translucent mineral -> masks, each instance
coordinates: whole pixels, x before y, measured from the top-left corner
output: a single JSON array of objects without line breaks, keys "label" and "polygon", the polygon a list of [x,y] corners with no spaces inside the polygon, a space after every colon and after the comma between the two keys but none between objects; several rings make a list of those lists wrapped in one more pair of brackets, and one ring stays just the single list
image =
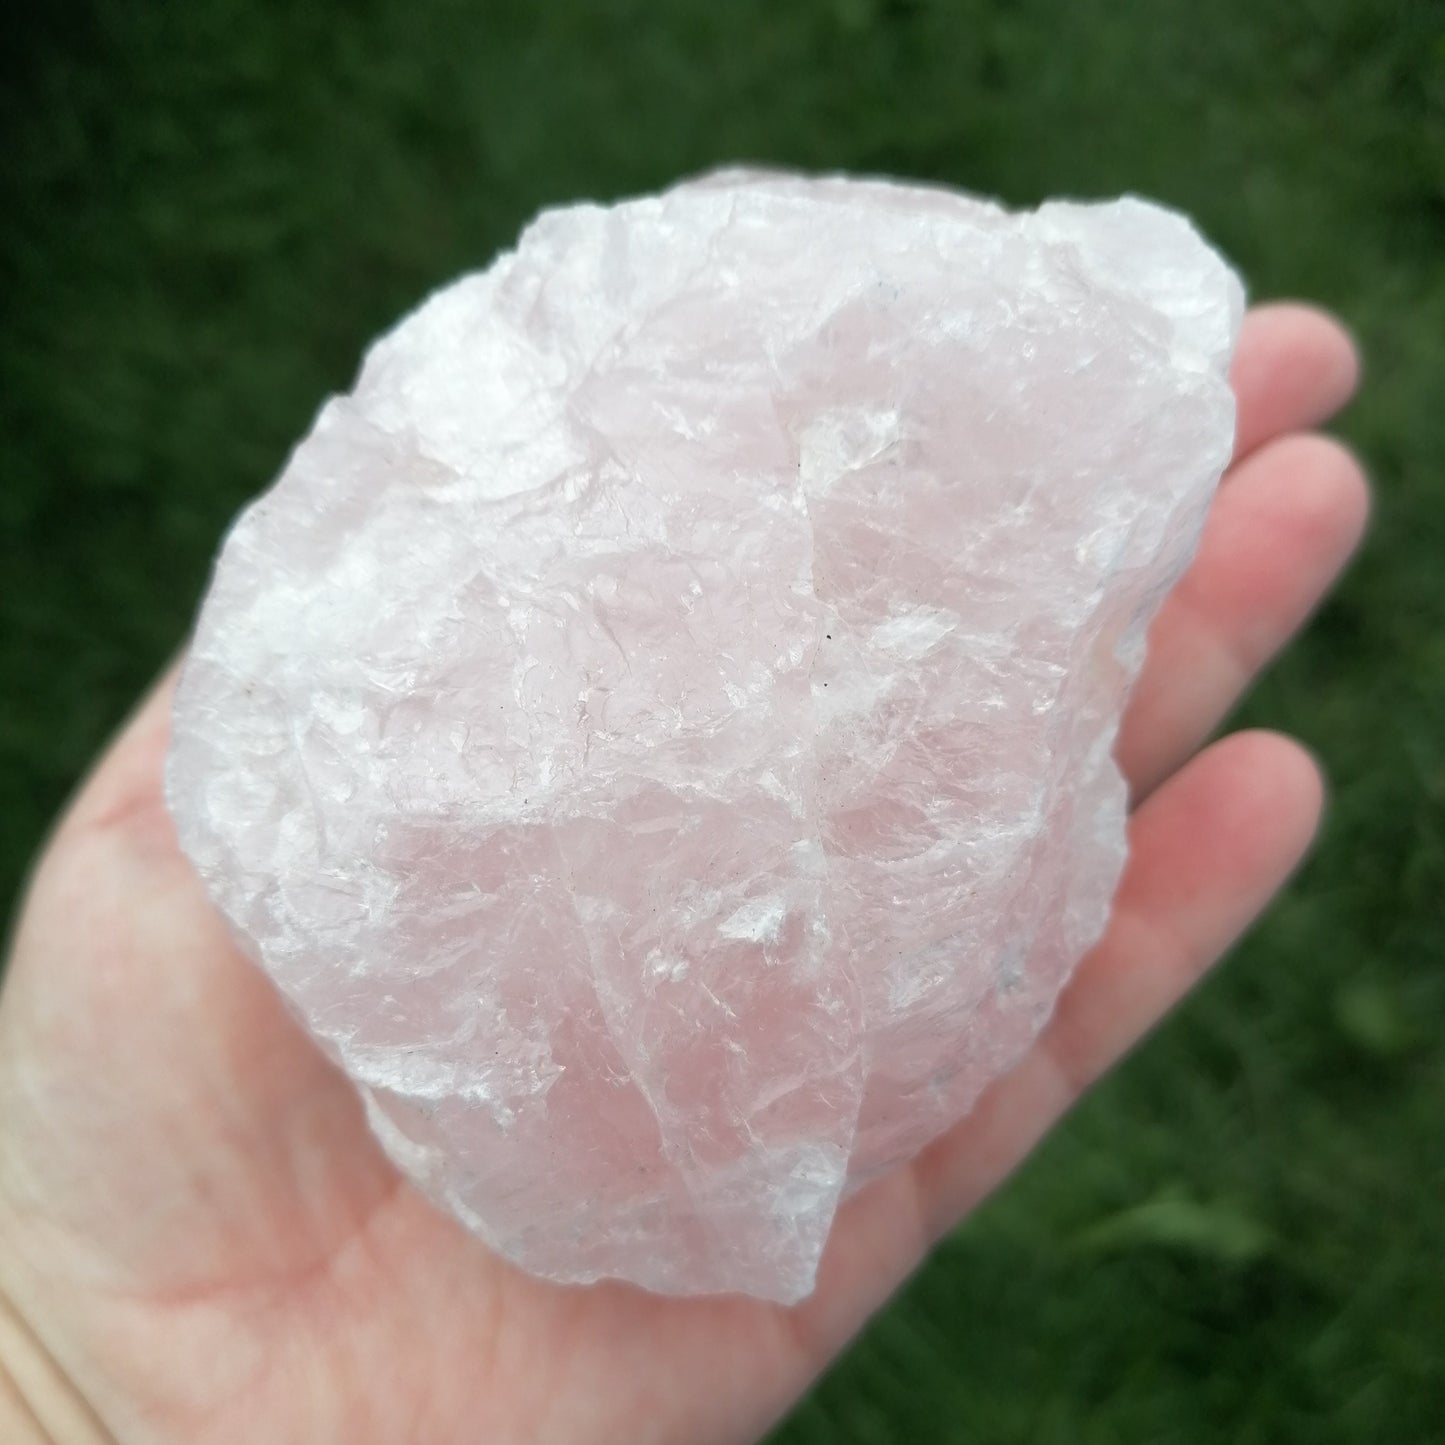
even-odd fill
[{"label": "translucent mineral", "polygon": [[361,1093],[377,1139],[422,1190],[522,1268],[561,1282],[618,1277],[664,1293],[738,1291],[789,1302],[808,1293],[839,1202],[957,1121],[1036,1036],[1075,964],[1100,935],[1125,857],[1126,788],[1110,752],[1153,610],[1188,561],[1233,438],[1226,370],[1243,306],[1238,280],[1182,217],[1134,198],[1013,213],[960,193],[875,181],[724,171],[642,199],[544,212],[490,268],[446,286],[371,347],[351,395],[327,401],[272,488],[242,514],[225,542],[176,699],[167,791],[184,848],[240,940]]}]

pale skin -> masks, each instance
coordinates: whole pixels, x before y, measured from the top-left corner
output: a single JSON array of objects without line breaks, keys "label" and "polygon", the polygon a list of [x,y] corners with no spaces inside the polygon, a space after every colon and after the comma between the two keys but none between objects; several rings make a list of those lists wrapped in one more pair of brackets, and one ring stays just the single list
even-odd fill
[{"label": "pale skin", "polygon": [[1151,628],[1148,662],[1125,719],[1118,753],[1134,793],[1130,863],[1105,937],[1081,965],[1043,1036],[975,1111],[908,1167],[864,1191],[839,1214],[813,1297],[791,1309],[739,1298],[668,1300],[615,1284],[583,1289],[544,1284],[509,1267],[419,1197],[376,1149],[351,1089],[294,1023],[257,968],[239,953],[178,850],[159,790],[171,684],[163,679],[98,763],[47,843],[23,903],[0,1008],[0,1438],[135,1445],[510,1445],[514,1442],[740,1442],[757,1439],[952,1226],[1001,1182],[1068,1107],[1222,955],[1282,885],[1314,835],[1323,793],[1315,762],[1287,737],[1254,731],[1203,744],[1257,671],[1302,624],[1353,551],[1366,522],[1367,485],[1347,450],[1312,431],[1349,398],[1358,369],[1351,341],[1332,319],[1301,305],[1270,305],[1249,315],[1233,373],[1239,403],[1236,460],[1221,485],[1198,558]]}]

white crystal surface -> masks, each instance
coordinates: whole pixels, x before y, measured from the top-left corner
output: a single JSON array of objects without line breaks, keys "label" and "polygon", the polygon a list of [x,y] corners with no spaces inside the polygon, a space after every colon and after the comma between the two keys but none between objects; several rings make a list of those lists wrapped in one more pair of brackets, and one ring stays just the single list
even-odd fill
[{"label": "white crystal surface", "polygon": [[443,289],[372,347],[352,395],[327,402],[275,485],[241,516],[225,544],[177,695],[167,791],[184,847],[239,936],[364,1095],[377,1137],[424,1190],[522,1267],[561,1281],[618,1276],[664,1292],[742,1291],[787,1301],[808,1293],[839,1198],[946,1129],[1037,1034],[1072,967],[1100,933],[1124,858],[1125,789],[1110,751],[1152,609],[1186,563],[1232,442],[1233,406],[1225,375],[1243,304],[1237,279],[1182,218],[1144,202],[1054,203],[1020,216],[956,193],[878,182],[725,172],[610,208],[582,205],[543,214],[493,266]]}]

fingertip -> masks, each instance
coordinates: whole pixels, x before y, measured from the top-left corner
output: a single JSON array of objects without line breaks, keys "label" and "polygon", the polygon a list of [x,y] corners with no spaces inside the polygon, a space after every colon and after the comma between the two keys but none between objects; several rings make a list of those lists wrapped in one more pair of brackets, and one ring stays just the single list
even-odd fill
[{"label": "fingertip", "polygon": [[1258,305],[1245,316],[1230,376],[1239,400],[1235,456],[1242,456],[1279,434],[1318,424],[1345,406],[1357,388],[1361,373],[1360,349],[1351,331],[1335,315],[1311,303],[1285,300]]},{"label": "fingertip", "polygon": [[1295,346],[1319,353],[1323,370],[1335,376],[1345,393],[1352,392],[1361,375],[1360,349],[1354,333],[1337,314],[1315,303],[1297,298],[1283,298],[1254,308],[1266,322],[1291,331]]},{"label": "fingertip", "polygon": [[1295,454],[1292,461],[1295,468],[1314,479],[1314,493],[1335,503],[1338,514],[1354,521],[1362,531],[1368,516],[1370,501],[1370,489],[1363,464],[1353,449],[1336,437],[1319,433],[1304,433],[1292,438],[1282,439],[1280,446],[1292,441]]},{"label": "fingertip", "polygon": [[1373,509],[1373,494],[1366,468],[1352,449],[1334,438],[1322,438],[1335,452],[1335,462],[1331,482],[1337,505],[1342,537],[1349,542],[1347,556],[1357,548],[1368,529]]},{"label": "fingertip", "polygon": [[1123,901],[1146,899],[1155,911],[1188,903],[1202,890],[1214,898],[1232,898],[1241,904],[1240,918],[1248,917],[1298,864],[1316,834],[1323,802],[1323,774],[1312,754],[1294,739],[1272,731],[1248,729],[1225,736],[1207,748],[1146,799],[1135,814],[1131,834],[1131,863],[1120,892]]},{"label": "fingertip", "polygon": [[1263,844],[1271,859],[1291,868],[1305,854],[1318,829],[1326,798],[1326,775],[1319,756],[1296,738],[1267,728],[1244,729],[1221,740],[1214,749],[1224,765],[1248,774],[1252,785],[1242,796],[1245,804],[1238,821],[1253,839]]},{"label": "fingertip", "polygon": [[1342,572],[1362,542],[1369,525],[1373,499],[1365,469],[1353,451],[1338,439],[1320,434],[1306,434],[1277,443],[1281,446],[1292,443],[1289,459],[1294,472],[1280,494],[1293,509],[1294,522],[1313,567],[1304,575],[1317,594],[1322,594]]},{"label": "fingertip", "polygon": [[1321,380],[1329,383],[1328,392],[1340,406],[1356,391],[1362,372],[1361,350],[1354,334],[1340,317],[1318,305],[1304,300],[1283,299],[1254,306],[1246,316],[1240,344],[1262,342],[1275,352],[1289,352],[1299,359],[1313,358],[1312,372]]},{"label": "fingertip", "polygon": [[1238,467],[1230,488],[1222,494],[1201,548],[1196,571],[1189,584],[1193,593],[1205,593],[1205,609],[1221,607],[1231,598],[1246,611],[1231,623],[1243,640],[1251,669],[1263,663],[1303,622],[1358,548],[1368,523],[1371,499],[1364,468],[1351,450],[1336,439],[1316,432],[1284,436],[1263,447]]}]

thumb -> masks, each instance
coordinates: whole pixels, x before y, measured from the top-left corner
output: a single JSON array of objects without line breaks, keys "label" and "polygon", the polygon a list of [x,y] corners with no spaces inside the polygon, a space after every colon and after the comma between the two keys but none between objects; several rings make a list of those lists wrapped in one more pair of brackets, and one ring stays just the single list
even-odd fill
[{"label": "thumb", "polygon": [[395,1174],[369,1138],[355,1093],[292,1019],[261,970],[242,954],[180,849],[161,789],[174,668],[143,702],[86,781],[54,832],[36,868],[21,914],[0,1006],[0,1218],[29,1261],[62,1261],[78,1286],[162,1295],[213,1289],[244,1273],[285,1273],[322,1254],[395,1183]]}]

